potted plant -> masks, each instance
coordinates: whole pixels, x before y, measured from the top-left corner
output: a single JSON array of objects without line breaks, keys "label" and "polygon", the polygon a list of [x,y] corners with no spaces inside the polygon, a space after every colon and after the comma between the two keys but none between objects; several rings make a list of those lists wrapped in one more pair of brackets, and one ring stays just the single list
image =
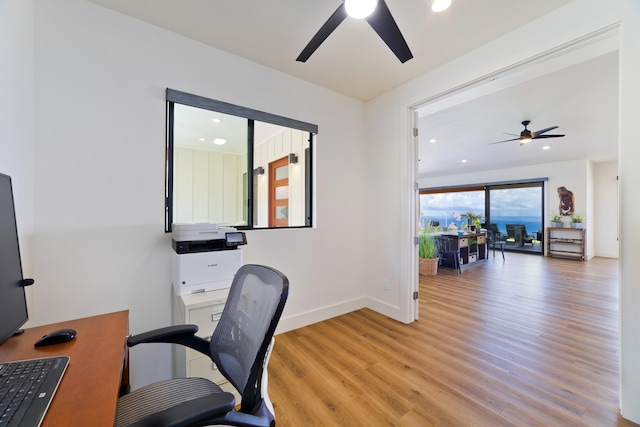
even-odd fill
[{"label": "potted plant", "polygon": [[583,224],[584,218],[580,215],[575,213],[571,215],[571,222],[570,224],[571,228],[583,228]]},{"label": "potted plant", "polygon": [[467,223],[471,231],[476,231],[476,227],[479,231],[481,220],[483,216],[479,214],[475,214],[474,212],[470,211],[468,211],[468,212],[460,216],[465,219],[466,217]]},{"label": "potted plant", "polygon": [[427,226],[424,228],[419,237],[418,243],[419,259],[419,272],[423,275],[436,275],[439,258],[438,260],[438,251],[435,233],[438,227],[433,227],[429,221]]},{"label": "potted plant", "polygon": [[551,218],[551,226],[557,228],[562,228],[563,226],[562,218],[560,215],[556,214]]}]

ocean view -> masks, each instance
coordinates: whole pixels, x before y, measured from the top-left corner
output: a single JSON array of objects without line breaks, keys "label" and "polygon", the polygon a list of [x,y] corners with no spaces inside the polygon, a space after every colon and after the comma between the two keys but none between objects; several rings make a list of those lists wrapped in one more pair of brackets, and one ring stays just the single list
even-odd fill
[{"label": "ocean view", "polygon": [[[493,216],[490,221],[497,224],[499,230],[506,235],[506,224],[521,224],[525,225],[528,234],[543,230],[542,217],[505,216]],[[455,218],[442,216],[435,216],[431,217],[423,217],[424,225],[430,220],[433,221],[439,221],[441,229],[454,221],[459,228],[464,221],[465,220],[455,220]]]}]

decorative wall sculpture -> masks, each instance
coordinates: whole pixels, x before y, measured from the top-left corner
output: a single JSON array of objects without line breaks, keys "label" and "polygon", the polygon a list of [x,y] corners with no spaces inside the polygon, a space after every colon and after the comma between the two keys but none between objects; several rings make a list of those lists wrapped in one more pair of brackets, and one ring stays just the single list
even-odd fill
[{"label": "decorative wall sculpture", "polygon": [[574,199],[573,192],[569,190],[563,186],[557,188],[559,199],[559,214],[565,216],[569,216],[574,213]]}]

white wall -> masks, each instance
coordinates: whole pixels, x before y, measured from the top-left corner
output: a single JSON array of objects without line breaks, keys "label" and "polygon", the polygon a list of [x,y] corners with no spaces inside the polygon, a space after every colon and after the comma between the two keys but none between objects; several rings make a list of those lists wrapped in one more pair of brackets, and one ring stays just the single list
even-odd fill
[{"label": "white wall", "polygon": [[[31,0],[1,0],[0,5],[0,57],[2,78],[0,78],[0,94],[2,101],[0,105],[0,172],[12,177],[12,182],[20,244],[22,253],[21,258],[24,277],[33,277],[32,249],[34,226],[34,161],[33,157],[34,145],[33,139],[34,131],[34,89],[33,85],[34,67],[34,49],[32,13],[33,5]],[[29,305],[32,300],[32,289],[27,287],[27,301]]]},{"label": "white wall", "polygon": [[[640,312],[636,309],[640,303],[640,290],[636,279],[640,274],[636,241],[640,233],[635,214],[640,208],[640,200],[633,189],[640,180],[640,169],[634,164],[640,153],[634,134],[634,124],[640,111],[640,86],[636,83],[640,70],[640,2],[632,0],[615,0],[607,2],[596,0],[575,0],[566,6],[447,64],[367,103],[366,138],[370,148],[365,152],[369,188],[376,189],[377,197],[368,198],[367,227],[378,231],[367,236],[369,267],[367,271],[367,294],[375,298],[375,308],[402,321],[412,321],[409,296],[415,282],[409,259],[415,255],[410,243],[414,230],[414,206],[411,202],[418,198],[412,188],[411,168],[415,168],[414,150],[409,132],[411,121],[410,108],[448,91],[606,27],[620,23],[620,124],[619,157],[621,213],[621,227],[625,232],[621,238],[621,385],[621,406],[624,417],[640,422],[640,339]],[[394,286],[387,292],[382,291],[381,278],[388,278]],[[585,177],[589,179],[589,165],[585,164]],[[589,192],[589,182],[584,195]]]},{"label": "white wall", "polygon": [[34,65],[33,26],[31,19],[32,1],[8,0],[0,2],[0,58],[2,58],[2,77],[0,81],[0,94],[3,100],[0,104],[0,172],[12,177],[20,241],[24,253],[22,257],[23,268],[25,276],[30,276],[32,267],[30,249],[33,230],[33,133],[34,123],[33,112],[34,106],[33,69]]},{"label": "white wall", "polygon": [[637,142],[637,123],[640,112],[640,86],[637,79],[640,71],[640,2],[629,0],[624,2],[625,7],[621,11],[620,18],[622,22],[621,34],[620,89],[619,178],[620,223],[618,228],[625,233],[619,232],[620,242],[620,272],[621,286],[620,290],[621,312],[621,401],[622,415],[640,424],[640,346],[640,309],[640,287],[637,282],[640,275],[640,250],[637,243],[640,238],[640,225],[637,220],[637,214],[640,210],[640,199],[637,195],[637,186],[640,181],[640,169],[637,164],[637,160],[640,156],[640,147]]},{"label": "white wall", "polygon": [[247,224],[243,221],[243,176],[246,172],[246,155],[239,155],[180,147],[174,147],[173,223],[183,223],[205,222],[234,225]]},{"label": "white wall", "polygon": [[594,199],[593,220],[594,226],[591,234],[591,238],[594,242],[595,256],[614,258],[619,258],[618,241],[618,162],[594,163]]},{"label": "white wall", "polygon": [[[364,240],[365,193],[364,166],[354,161],[365,149],[363,130],[364,108],[362,103],[81,0],[34,0],[35,43],[35,134],[28,143],[35,145],[35,228],[34,273],[38,282],[31,309],[38,324],[129,308],[132,333],[171,323],[171,285],[169,275],[170,236],[164,234],[164,175],[165,91],[167,87],[319,125],[316,149],[315,229],[261,230],[247,232],[244,262],[269,264],[283,271],[290,279],[291,289],[280,330],[293,328],[364,306],[364,255],[343,242],[347,226],[353,243]],[[132,379],[134,387],[171,375],[169,346],[138,346],[132,350]],[[28,11],[19,16],[23,24],[32,26]],[[29,125],[30,111],[24,109],[25,125]],[[28,63],[21,67],[33,73]]]}]

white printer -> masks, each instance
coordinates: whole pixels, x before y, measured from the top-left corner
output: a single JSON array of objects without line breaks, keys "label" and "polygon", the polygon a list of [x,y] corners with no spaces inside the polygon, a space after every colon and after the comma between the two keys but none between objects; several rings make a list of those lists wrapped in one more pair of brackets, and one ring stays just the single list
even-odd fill
[{"label": "white printer", "polygon": [[172,282],[176,295],[181,295],[216,290],[230,287],[235,274],[242,265],[242,250],[238,247],[247,243],[245,234],[232,227],[225,227],[217,224],[203,223],[193,224],[172,224]]}]

